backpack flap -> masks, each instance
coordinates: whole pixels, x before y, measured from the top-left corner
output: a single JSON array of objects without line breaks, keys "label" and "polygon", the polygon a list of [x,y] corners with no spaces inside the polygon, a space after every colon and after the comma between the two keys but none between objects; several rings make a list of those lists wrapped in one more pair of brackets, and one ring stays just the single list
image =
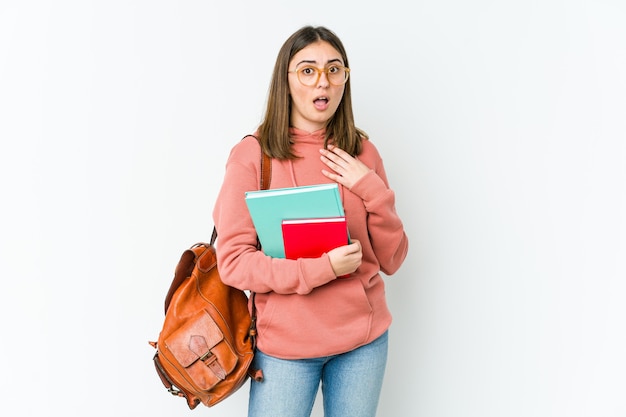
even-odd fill
[{"label": "backpack flap", "polygon": [[217,324],[206,310],[202,310],[198,314],[165,340],[165,346],[172,356],[187,372],[185,379],[202,389],[207,390],[214,386],[232,372],[236,365],[238,360],[237,356],[230,346],[224,339],[224,335]]}]

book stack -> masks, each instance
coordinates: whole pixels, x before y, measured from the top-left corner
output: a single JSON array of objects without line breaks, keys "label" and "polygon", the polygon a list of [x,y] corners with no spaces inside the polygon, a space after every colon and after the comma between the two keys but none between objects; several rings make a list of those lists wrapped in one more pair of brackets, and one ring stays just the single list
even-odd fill
[{"label": "book stack", "polygon": [[264,254],[277,258],[297,259],[318,257],[332,249],[349,243],[349,237],[345,215],[337,184],[334,183],[246,192],[245,199]]}]

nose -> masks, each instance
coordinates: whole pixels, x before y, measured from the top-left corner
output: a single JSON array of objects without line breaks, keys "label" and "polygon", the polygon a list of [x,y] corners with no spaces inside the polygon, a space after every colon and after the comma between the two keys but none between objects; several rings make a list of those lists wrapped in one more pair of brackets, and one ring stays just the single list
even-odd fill
[{"label": "nose", "polygon": [[321,87],[327,87],[331,84],[330,83],[328,79],[328,75],[326,71],[320,71],[319,73],[318,86]]}]

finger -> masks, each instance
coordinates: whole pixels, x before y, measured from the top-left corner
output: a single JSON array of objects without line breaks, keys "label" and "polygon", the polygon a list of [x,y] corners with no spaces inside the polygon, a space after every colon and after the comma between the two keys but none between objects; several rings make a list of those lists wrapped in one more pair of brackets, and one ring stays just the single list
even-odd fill
[{"label": "finger", "polygon": [[344,160],[349,161],[352,157],[351,155],[342,149],[333,145],[329,145],[327,149]]},{"label": "finger", "polygon": [[344,167],[337,162],[332,160],[326,156],[322,155],[320,158],[322,161],[324,163],[330,168],[336,172],[338,172],[343,169],[345,169]]},{"label": "finger", "polygon": [[332,145],[328,145],[330,146],[326,149],[320,149],[320,152],[329,159],[338,164],[342,164],[349,163],[351,159],[351,155],[339,148]]},{"label": "finger", "polygon": [[360,243],[358,240],[354,240],[348,245],[350,248],[348,254],[352,254],[357,253],[361,251]]},{"label": "finger", "polygon": [[331,163],[337,164],[339,163],[341,158],[337,155],[330,151],[326,149],[320,149],[320,153],[323,155],[321,157],[324,162],[328,164]]},{"label": "finger", "polygon": [[341,179],[341,176],[334,172],[331,172],[327,170],[322,169],[322,171],[323,175],[324,175],[330,179],[337,182],[337,181]]}]

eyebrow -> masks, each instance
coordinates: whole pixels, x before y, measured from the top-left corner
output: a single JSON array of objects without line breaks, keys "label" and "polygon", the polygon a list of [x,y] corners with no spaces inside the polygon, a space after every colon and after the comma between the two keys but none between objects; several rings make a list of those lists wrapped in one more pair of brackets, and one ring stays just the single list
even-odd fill
[{"label": "eyebrow", "polygon": [[[296,67],[304,63],[307,64],[317,64],[317,61],[313,60],[302,60],[296,64]],[[337,58],[329,60],[326,64],[328,64],[326,65],[333,63],[337,63],[337,62],[343,65],[341,58]]]}]

